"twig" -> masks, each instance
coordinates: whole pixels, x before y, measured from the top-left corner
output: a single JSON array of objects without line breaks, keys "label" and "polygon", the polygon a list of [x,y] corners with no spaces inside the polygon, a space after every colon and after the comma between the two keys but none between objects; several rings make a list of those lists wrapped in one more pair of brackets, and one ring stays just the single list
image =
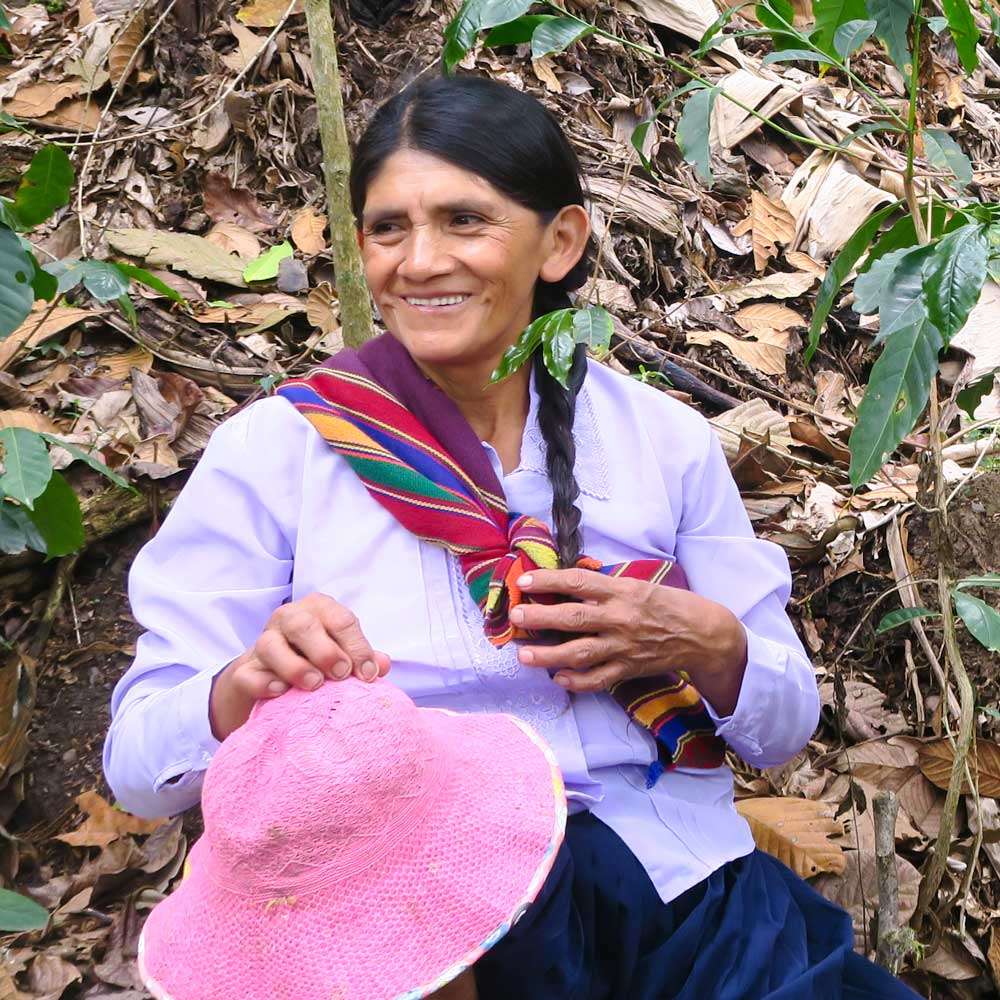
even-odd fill
[{"label": "twig", "polygon": [[374,334],[370,294],[365,278],[349,200],[348,186],[351,158],[345,123],[334,29],[328,0],[304,0],[322,149],[332,255],[341,310],[341,323],[345,344],[356,349]]},{"label": "twig", "polygon": [[895,974],[898,967],[894,944],[899,922],[899,892],[895,848],[895,828],[899,805],[895,792],[882,790],[873,797],[873,809],[878,891],[877,962]]},{"label": "twig", "polygon": [[69,583],[72,572],[81,554],[77,552],[60,558],[56,566],[54,576],[45,607],[40,618],[35,625],[28,647],[29,654],[37,659],[49,638],[54,622],[55,617]]},{"label": "twig", "polygon": [[926,725],[924,701],[922,692],[920,688],[918,672],[912,653],[912,642],[907,638],[904,642],[904,657],[907,665],[906,674],[907,681],[913,690],[915,711],[921,735],[923,734]]}]

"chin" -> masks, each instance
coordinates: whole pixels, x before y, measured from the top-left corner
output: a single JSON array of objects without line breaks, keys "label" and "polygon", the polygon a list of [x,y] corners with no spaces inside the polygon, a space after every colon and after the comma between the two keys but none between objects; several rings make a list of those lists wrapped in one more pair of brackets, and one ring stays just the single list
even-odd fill
[{"label": "chin", "polygon": [[417,362],[440,367],[450,367],[483,363],[486,352],[482,349],[485,345],[470,343],[474,338],[460,331],[453,332],[441,329],[422,331],[409,330],[403,331],[390,331],[403,345]]}]

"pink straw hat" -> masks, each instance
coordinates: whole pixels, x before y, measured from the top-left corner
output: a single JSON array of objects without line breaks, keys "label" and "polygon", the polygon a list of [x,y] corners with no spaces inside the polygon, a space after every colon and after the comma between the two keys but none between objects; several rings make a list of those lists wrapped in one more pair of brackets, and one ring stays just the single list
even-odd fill
[{"label": "pink straw hat", "polygon": [[524,724],[511,716],[418,709],[406,694],[386,680],[368,684],[352,680],[328,682],[310,694],[296,690],[257,705],[248,722],[225,741],[207,770],[202,799],[205,833],[190,852],[188,873],[176,891],[152,910],[139,943],[139,969],[148,989],[160,1000],[417,1000],[450,982],[503,936],[540,891],[564,836],[566,807],[561,775],[550,748]]}]

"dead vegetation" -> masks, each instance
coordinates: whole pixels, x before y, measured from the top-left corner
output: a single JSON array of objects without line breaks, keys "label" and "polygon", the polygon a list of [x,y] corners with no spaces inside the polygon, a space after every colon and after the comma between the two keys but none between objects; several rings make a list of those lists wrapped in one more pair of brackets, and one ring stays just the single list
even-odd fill
[{"label": "dead vegetation", "polygon": [[[877,330],[840,301],[810,366],[801,356],[816,289],[830,262],[868,211],[903,197],[900,154],[874,133],[835,157],[784,136],[731,102],[718,100],[710,122],[715,186],[708,191],[679,153],[669,116],[649,131],[644,151],[659,175],[645,171],[629,141],[635,125],[683,79],[637,48],[594,38],[560,55],[532,61],[523,47],[472,52],[463,65],[534,93],[557,111],[587,171],[601,265],[587,296],[613,312],[616,333],[607,363],[700,407],[716,426],[758,533],[784,546],[796,575],[792,614],[813,657],[824,703],[823,724],[808,748],[784,768],[757,774],[736,762],[739,805],[758,841],[852,913],[859,948],[875,953],[879,882],[874,798],[893,791],[900,926],[915,912],[924,863],[941,826],[957,711],[935,619],[878,634],[879,620],[892,609],[933,603],[938,546],[928,535],[925,426],[909,435],[893,462],[857,492],[849,488],[847,446]],[[0,186],[15,184],[40,137],[72,144],[78,179],[75,201],[34,242],[45,257],[115,257],[140,262],[187,299],[189,310],[143,286],[136,293],[137,329],[115,308],[85,296],[42,307],[0,347],[0,427],[26,426],[99,451],[105,462],[136,485],[138,496],[109,486],[64,450],[52,455],[83,497],[88,550],[127,525],[158,515],[224,415],[342,345],[334,277],[327,250],[323,176],[304,16],[296,0],[251,0],[249,4],[84,0],[13,8],[0,79],[2,107],[35,132],[0,134]],[[132,961],[143,914],[178,874],[187,845],[178,821],[148,825],[117,812],[89,790],[68,811],[24,801],[31,751],[28,729],[39,674],[58,672],[44,644],[50,629],[71,643],[79,624],[72,601],[74,556],[49,566],[24,553],[0,557],[4,659],[0,680],[0,875],[53,912],[48,930],[9,936],[0,968],[0,998],[144,997]],[[987,997],[1000,987],[1000,789],[996,657],[962,632],[960,647],[977,689],[976,744],[941,888],[921,948],[907,959],[906,978],[926,996]],[[958,428],[944,455],[954,529],[953,557],[962,573],[1000,570],[1000,478],[996,458],[1000,387],[979,401],[973,430],[948,391],[999,365],[1000,290],[992,280],[941,368],[943,403]],[[406,82],[437,69],[448,4],[334,4],[349,134],[356,135],[375,106]],[[787,66],[761,66],[762,50],[725,43],[702,66],[703,75],[785,129],[833,146],[874,115],[864,95],[836,78]],[[973,183],[983,200],[996,200],[1000,67],[984,49],[979,71],[967,76],[946,33],[932,38],[921,114],[960,137],[976,168]],[[584,0],[567,6],[637,44],[676,55],[693,49],[719,13],[711,0]],[[890,104],[905,105],[904,83],[880,45],[870,41],[856,54],[853,70]],[[247,264],[287,240],[291,250],[261,282],[244,279]],[[949,177],[923,163],[917,179],[953,194]],[[109,650],[80,645],[80,662],[105,662]],[[92,704],[92,731],[104,730],[106,703]],[[110,590],[127,614],[120,580]]]}]

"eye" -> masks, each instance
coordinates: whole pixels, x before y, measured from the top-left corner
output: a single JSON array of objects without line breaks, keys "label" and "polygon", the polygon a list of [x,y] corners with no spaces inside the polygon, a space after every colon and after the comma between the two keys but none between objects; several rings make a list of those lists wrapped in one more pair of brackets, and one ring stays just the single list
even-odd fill
[{"label": "eye", "polygon": [[478,224],[484,222],[481,217],[472,213],[462,212],[453,216],[453,222],[459,226],[465,226]]},{"label": "eye", "polygon": [[384,235],[393,232],[397,227],[395,223],[386,221],[375,223],[370,229],[370,233],[373,235]]}]

